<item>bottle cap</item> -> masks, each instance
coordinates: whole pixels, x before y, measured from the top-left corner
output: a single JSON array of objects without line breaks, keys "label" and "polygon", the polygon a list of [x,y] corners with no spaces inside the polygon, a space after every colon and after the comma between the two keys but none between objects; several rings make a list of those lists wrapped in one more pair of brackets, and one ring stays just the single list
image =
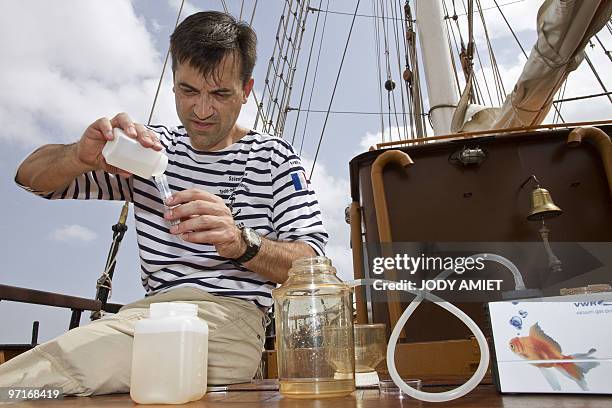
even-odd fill
[{"label": "bottle cap", "polygon": [[155,318],[178,316],[194,317],[197,316],[198,309],[197,305],[189,303],[175,302],[163,302],[159,303],[152,303],[150,306],[150,317]]}]

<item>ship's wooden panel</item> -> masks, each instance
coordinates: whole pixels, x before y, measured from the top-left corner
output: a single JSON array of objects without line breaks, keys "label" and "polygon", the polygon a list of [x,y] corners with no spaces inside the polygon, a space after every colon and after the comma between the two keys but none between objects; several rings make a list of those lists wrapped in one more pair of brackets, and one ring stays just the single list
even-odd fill
[{"label": "ship's wooden panel", "polygon": [[[448,141],[409,146],[400,149],[410,155],[415,164],[406,168],[388,164],[383,175],[393,242],[540,242],[540,222],[530,222],[525,219],[530,209],[530,195],[534,185],[530,184],[521,190],[519,186],[530,174],[535,174],[543,187],[549,190],[555,203],[565,211],[561,216],[547,221],[551,242],[600,242],[612,242],[612,203],[606,175],[599,151],[593,143],[585,141],[579,147],[569,147],[566,142],[570,129],[564,129],[499,137]],[[467,338],[470,333],[460,321],[435,305],[423,304],[409,321],[406,329],[408,342]],[[350,163],[352,199],[361,203],[366,245],[377,247],[379,240],[370,174],[374,160],[385,150],[366,152],[353,159]],[[527,287],[537,287],[545,278],[549,289],[557,294],[560,286],[584,286],[590,283],[610,283],[610,269],[600,268],[594,273],[583,274],[578,265],[567,264],[560,275],[549,281],[546,252],[542,251],[538,258],[516,264],[522,272]],[[465,146],[483,148],[488,157],[481,165],[471,166],[450,163],[449,155]],[[482,327],[486,327],[482,303],[457,303]],[[388,322],[386,304],[373,301],[372,308],[375,322]],[[508,278],[502,266],[493,274]],[[601,126],[609,136],[612,132],[612,126]]]}]

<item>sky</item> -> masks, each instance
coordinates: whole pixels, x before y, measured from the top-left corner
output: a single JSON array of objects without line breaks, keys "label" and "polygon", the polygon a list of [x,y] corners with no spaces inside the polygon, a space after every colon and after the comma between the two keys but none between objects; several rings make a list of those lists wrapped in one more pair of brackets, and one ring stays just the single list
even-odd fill
[{"label": "sky", "polygon": [[[3,238],[0,283],[90,298],[95,297],[95,282],[104,266],[112,234],[111,227],[118,219],[121,202],[48,201],[32,196],[15,185],[12,179],[19,164],[34,148],[47,143],[70,143],[77,140],[87,126],[98,118],[126,111],[137,121],[146,123],[181,0],[56,0],[15,0],[3,2],[0,17],[0,121],[3,130],[0,134],[0,193],[4,198],[4,216],[0,222]],[[311,182],[316,190],[330,237],[327,252],[344,280],[353,276],[348,228],[344,220],[344,208],[350,204],[348,161],[382,139],[380,115],[330,114]],[[331,109],[337,111],[379,112],[379,81],[377,71],[377,55],[384,68],[384,42],[378,56],[376,52],[372,1],[362,0]],[[327,110],[356,3],[348,0],[330,1],[317,81],[312,94],[312,110]],[[32,321],[40,320],[39,342],[45,341],[67,330],[70,317],[68,310],[2,301],[0,305],[0,343],[29,343]],[[525,59],[491,0],[481,1],[505,88],[510,90],[521,71]],[[142,298],[134,224],[132,220],[119,252],[111,302],[126,303]],[[259,1],[252,24],[259,37],[258,60],[254,73],[256,94],[260,97],[284,0]],[[536,38],[535,21],[540,0],[499,0],[508,19],[528,54]],[[566,121],[606,119],[612,117],[612,105],[600,97],[586,103],[564,103],[562,113]],[[301,155],[308,172],[311,167],[326,115],[310,113]],[[152,122],[178,124],[171,87],[171,76],[166,72]],[[569,78],[565,97],[602,92],[585,63]],[[298,106],[316,14],[309,15],[290,106]],[[181,16],[208,9],[223,10],[222,1],[190,0],[186,2]],[[611,66],[598,43],[586,50],[602,74]],[[475,20],[475,35],[486,72],[490,72],[480,19]],[[244,107],[238,122],[253,126],[256,108],[252,99]],[[297,112],[288,113],[285,137],[293,134]],[[230,12],[239,16],[242,0],[226,0]],[[255,0],[244,0],[243,15],[250,17]],[[300,145],[305,120],[301,113],[295,146]],[[385,123],[385,138],[397,137],[398,129]],[[612,37],[606,30],[600,37],[607,49],[612,49]],[[328,1],[311,0],[311,6],[324,9]],[[612,90],[612,77],[602,75],[607,88]],[[395,58],[393,41],[389,41],[391,62]],[[460,16],[459,23],[466,35],[465,16]],[[391,72],[397,83],[399,75],[396,64]],[[305,102],[311,89],[308,81]],[[87,322],[88,314],[83,315],[82,324]],[[314,61],[309,72],[312,80]]]}]

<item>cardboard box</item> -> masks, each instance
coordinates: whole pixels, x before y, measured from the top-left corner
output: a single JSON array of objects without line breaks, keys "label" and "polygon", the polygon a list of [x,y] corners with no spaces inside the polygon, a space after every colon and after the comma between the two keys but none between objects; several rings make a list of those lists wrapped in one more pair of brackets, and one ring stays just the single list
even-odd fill
[{"label": "cardboard box", "polygon": [[612,292],[564,296],[512,301],[492,302],[488,304],[493,340],[494,377],[499,391],[506,393],[571,393],[612,394]]}]

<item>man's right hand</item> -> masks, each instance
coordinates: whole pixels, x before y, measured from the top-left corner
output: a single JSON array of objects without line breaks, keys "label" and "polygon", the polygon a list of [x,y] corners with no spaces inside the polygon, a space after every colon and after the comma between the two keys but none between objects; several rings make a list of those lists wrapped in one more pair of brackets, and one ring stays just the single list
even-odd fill
[{"label": "man's right hand", "polygon": [[125,176],[130,176],[131,174],[107,163],[102,154],[102,150],[106,142],[115,139],[111,129],[116,127],[122,129],[128,136],[138,140],[142,146],[159,151],[163,149],[155,133],[151,131],[141,124],[133,122],[127,113],[119,113],[111,119],[104,117],[97,120],[86,129],[78,143],[75,146],[75,158],[85,171],[100,170]]}]

